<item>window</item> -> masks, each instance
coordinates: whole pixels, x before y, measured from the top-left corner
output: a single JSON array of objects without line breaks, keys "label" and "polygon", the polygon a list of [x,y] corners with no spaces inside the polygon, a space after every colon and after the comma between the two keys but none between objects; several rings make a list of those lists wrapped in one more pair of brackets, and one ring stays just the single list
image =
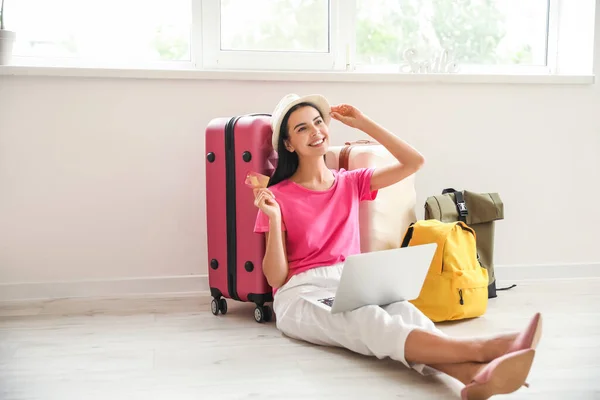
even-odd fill
[{"label": "window", "polygon": [[443,50],[447,50],[460,66],[515,66],[547,66],[547,47],[549,2],[543,0],[357,0],[356,23],[356,67],[371,66],[397,66],[406,61],[402,54],[409,49],[415,49],[419,59],[432,59]]},{"label": "window", "polygon": [[195,0],[202,3],[202,48],[203,67],[208,68],[246,69],[331,70],[334,66],[337,49],[336,33],[338,29],[337,9],[343,0]]},{"label": "window", "polygon": [[425,70],[445,53],[456,62],[463,73],[498,73],[511,72],[560,73],[591,71],[595,6],[594,0],[236,0],[6,0],[6,27],[18,33],[14,51],[17,61],[36,60],[37,64],[68,65],[81,62],[85,65],[155,67],[178,67],[202,69],[320,71],[360,71],[407,72],[407,56],[416,59]]},{"label": "window", "polygon": [[306,0],[302,1],[278,0],[220,0],[221,25],[220,34],[220,50],[277,51],[325,53],[329,51],[329,2],[325,0]]},{"label": "window", "polygon": [[104,63],[111,62],[122,64],[141,64],[152,62],[190,60],[191,0],[111,0],[93,1],[71,0],[5,0],[7,28],[18,32],[13,54],[18,57],[31,57],[74,60]]}]

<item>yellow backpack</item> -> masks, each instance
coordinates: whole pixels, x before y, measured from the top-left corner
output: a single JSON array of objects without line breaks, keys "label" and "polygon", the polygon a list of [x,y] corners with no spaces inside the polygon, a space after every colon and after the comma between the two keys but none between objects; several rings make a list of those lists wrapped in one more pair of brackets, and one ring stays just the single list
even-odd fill
[{"label": "yellow backpack", "polygon": [[488,301],[488,271],[480,265],[477,254],[476,237],[474,230],[462,222],[454,222],[446,223],[432,219],[418,221],[410,225],[406,232],[402,243],[402,247],[433,243],[439,244],[419,296],[410,302],[434,322],[454,320],[477,317],[482,315],[486,312]]}]

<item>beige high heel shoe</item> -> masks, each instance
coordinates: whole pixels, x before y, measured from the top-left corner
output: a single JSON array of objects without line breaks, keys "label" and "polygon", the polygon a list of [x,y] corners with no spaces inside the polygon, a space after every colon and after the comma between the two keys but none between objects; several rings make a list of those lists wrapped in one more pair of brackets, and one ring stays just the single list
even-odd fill
[{"label": "beige high heel shoe", "polygon": [[535,353],[534,349],[525,349],[506,354],[494,360],[485,367],[474,377],[472,382],[464,387],[461,393],[462,400],[485,400],[494,395],[511,393],[523,386],[529,387],[526,380],[532,365]]}]

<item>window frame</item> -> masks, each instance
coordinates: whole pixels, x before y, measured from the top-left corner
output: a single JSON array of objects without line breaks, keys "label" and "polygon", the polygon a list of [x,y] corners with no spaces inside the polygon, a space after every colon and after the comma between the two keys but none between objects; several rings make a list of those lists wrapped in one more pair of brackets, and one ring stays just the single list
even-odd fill
[{"label": "window frame", "polygon": [[[214,16],[220,14],[219,0],[190,0],[192,23],[190,34],[190,61],[121,62],[117,60],[96,61],[73,58],[22,56],[13,56],[13,66],[36,67],[156,70],[165,71],[227,71],[255,73],[266,72],[321,74],[348,73],[348,79],[357,79],[361,76],[377,74],[387,75],[410,76],[415,74],[400,71],[399,65],[355,66],[356,42],[355,37],[356,15],[356,0],[329,0],[330,14],[330,28],[329,32],[330,48],[328,53],[249,51],[220,51],[220,19]],[[576,4],[563,0],[547,0],[548,6],[546,47],[547,51],[547,66],[505,65],[459,65],[460,71],[451,75],[506,76],[529,76],[592,75],[591,56],[586,49],[573,48],[574,40],[582,40],[594,46],[594,38],[588,38],[589,30],[584,36],[573,34],[576,27],[572,19],[575,8],[580,17],[585,13],[592,14],[590,8],[598,7],[593,0],[582,0]],[[594,20],[595,24],[600,28],[600,21]],[[430,73],[433,76],[443,74]]]},{"label": "window frame", "polygon": [[[459,70],[456,74],[485,74],[490,75],[507,74],[511,75],[518,74],[528,75],[541,74],[555,74],[557,70],[557,56],[559,5],[562,0],[547,0],[546,61],[546,65],[495,65],[473,64],[459,64]],[[412,74],[409,72],[401,72],[401,64],[373,65],[356,65],[353,63],[349,66],[349,70],[368,73],[403,73]],[[352,42],[352,50],[351,57],[353,61],[356,57],[356,36],[346,36],[350,37]],[[352,20],[353,28],[355,24],[356,6],[356,0],[349,0],[354,6]],[[351,32],[355,32],[354,28]]]},{"label": "window frame", "polygon": [[225,69],[230,70],[264,70],[329,71],[340,69],[340,20],[339,15],[342,1],[349,0],[328,0],[329,14],[329,28],[328,32],[329,46],[328,52],[290,51],[259,51],[221,50],[220,7],[220,0],[192,0],[194,9],[200,7],[202,16],[200,22],[202,33],[201,43],[202,69],[211,70]]},{"label": "window frame", "polygon": [[[202,27],[202,49],[198,50],[202,55],[203,62],[198,67],[207,70],[252,70],[267,71],[271,70],[288,71],[320,71],[329,72],[344,71],[364,73],[408,73],[400,71],[400,65],[356,65],[356,38],[355,34],[356,18],[356,0],[329,0],[330,8],[330,54],[325,56],[321,53],[315,53],[243,51],[220,51],[220,0],[192,0],[198,7],[202,7],[203,17],[201,21]],[[518,74],[528,75],[545,74],[556,74],[558,69],[557,60],[558,33],[560,2],[565,0],[547,0],[546,65],[459,65],[458,74],[507,74],[511,75]],[[292,55],[301,57],[292,60]]]},{"label": "window frame", "polygon": [[563,0],[548,0],[547,30],[546,41],[546,72],[549,74],[556,74],[558,71],[558,58],[559,26],[559,22],[560,2]]}]

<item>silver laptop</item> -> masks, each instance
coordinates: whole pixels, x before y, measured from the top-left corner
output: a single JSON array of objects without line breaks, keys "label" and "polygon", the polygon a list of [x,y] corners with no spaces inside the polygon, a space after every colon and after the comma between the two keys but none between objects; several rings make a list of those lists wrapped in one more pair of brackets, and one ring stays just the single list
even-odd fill
[{"label": "silver laptop", "polygon": [[401,248],[364,253],[347,257],[344,264],[340,282],[337,291],[333,290],[321,289],[301,294],[303,298],[333,313],[349,311],[368,305],[376,305],[383,306],[396,302],[416,299],[419,295],[436,250],[438,245],[434,243]]}]

